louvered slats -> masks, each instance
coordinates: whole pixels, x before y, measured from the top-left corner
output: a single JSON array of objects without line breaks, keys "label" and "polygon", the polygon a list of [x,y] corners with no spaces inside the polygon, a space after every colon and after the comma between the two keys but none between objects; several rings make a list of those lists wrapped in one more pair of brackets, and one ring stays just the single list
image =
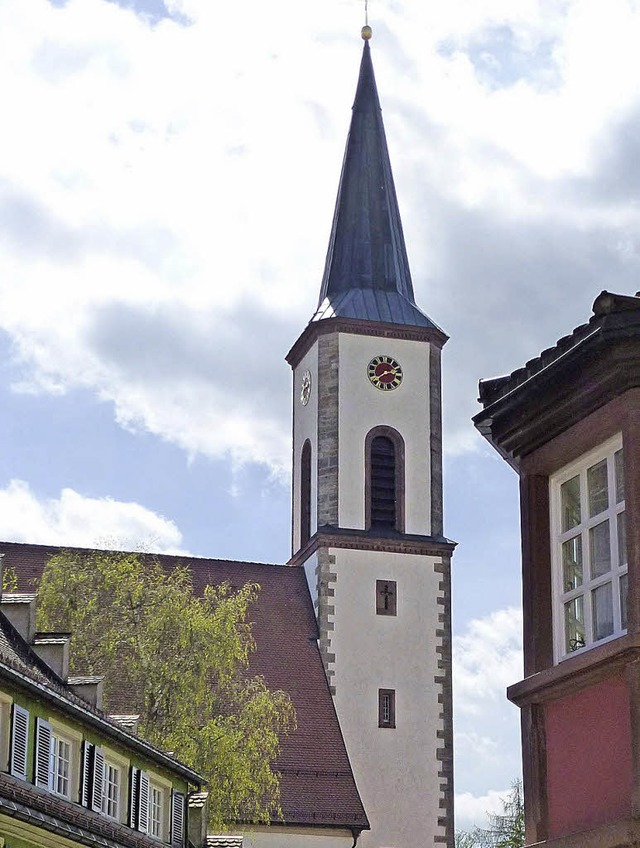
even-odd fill
[{"label": "louvered slats", "polygon": [[146,772],[140,772],[139,779],[138,804],[138,830],[146,833],[148,830],[149,808],[149,778]]},{"label": "louvered slats", "polygon": [[171,844],[177,848],[183,845],[184,841],[184,795],[176,790],[172,790],[171,807]]},{"label": "louvered slats", "polygon": [[371,527],[395,529],[396,525],[396,463],[395,450],[392,440],[385,436],[376,436],[371,443],[370,465],[371,469]]},{"label": "louvered slats", "polygon": [[29,712],[15,703],[13,707],[11,741],[10,766],[10,771],[13,776],[26,780],[27,776],[28,724],[29,726]]},{"label": "louvered slats", "polygon": [[35,762],[35,782],[37,786],[51,788],[51,780],[50,773],[52,733],[51,726],[46,720],[38,717],[36,720],[36,739]]},{"label": "louvered slats", "polygon": [[131,765],[130,770],[129,797],[129,826],[138,829],[139,786],[140,769]]},{"label": "louvered slats", "polygon": [[93,752],[92,773],[91,802],[91,809],[95,811],[101,812],[103,808],[104,780],[104,754],[101,748],[95,747]]},{"label": "louvered slats", "polygon": [[82,747],[81,779],[80,782],[80,803],[85,807],[89,807],[91,798],[91,766],[94,746],[84,739]]}]

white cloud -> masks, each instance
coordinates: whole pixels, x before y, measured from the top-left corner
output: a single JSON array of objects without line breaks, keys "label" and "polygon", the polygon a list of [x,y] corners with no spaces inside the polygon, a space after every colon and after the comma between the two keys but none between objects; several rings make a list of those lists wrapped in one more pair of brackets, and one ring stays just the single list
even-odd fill
[{"label": "white cloud", "polygon": [[[486,793],[487,783],[509,786],[521,771],[519,711],[506,700],[506,687],[522,678],[521,612],[513,607],[495,611],[484,617],[471,620],[453,642],[453,677],[456,785],[460,796],[460,806],[456,811],[457,827],[466,829],[465,816],[481,825],[485,809],[489,809],[487,798],[473,799],[475,795]],[[489,794],[495,798],[504,793],[497,792]]]},{"label": "white cloud", "polygon": [[453,638],[454,688],[457,710],[473,714],[492,708],[496,701],[506,698],[505,691],[507,686],[522,678],[522,648],[521,644],[522,614],[518,608],[495,611],[485,618],[471,620],[462,634]]},{"label": "white cloud", "polygon": [[96,498],[86,497],[71,489],[63,489],[58,498],[39,499],[25,481],[13,480],[0,493],[0,536],[3,540],[39,544],[116,549],[151,550],[164,553],[186,553],[181,549],[182,535],[174,523],[138,504],[117,501],[110,498]]},{"label": "white cloud", "polygon": [[[0,75],[13,81],[4,98],[0,166],[0,325],[14,341],[22,372],[15,388],[59,392],[81,386],[110,401],[121,425],[146,430],[193,453],[264,462],[282,474],[289,462],[288,374],[281,358],[309,318],[318,291],[356,75],[361,8],[349,0],[332,0],[321,18],[308,4],[285,0],[253,5],[249,24],[244,5],[173,0],[170,8],[192,20],[188,27],[168,18],[155,23],[105,0],[72,0],[57,8],[45,0],[5,0],[0,9],[4,48],[0,55]],[[626,122],[640,106],[639,80],[632,74],[640,32],[640,10],[623,0],[525,0],[460,0],[440,5],[400,2],[375,9],[373,52],[419,302],[453,337],[445,352],[446,445],[455,451],[473,448],[470,427],[477,378],[516,368],[584,317],[599,287],[629,289],[640,268],[638,192],[606,165],[617,156],[622,174],[636,155],[622,147]],[[132,320],[96,345],[96,331],[116,309]],[[156,378],[158,363],[183,366],[179,383]],[[251,380],[238,379],[240,360]]]},{"label": "white cloud", "polygon": [[456,830],[471,830],[474,826],[487,827],[487,814],[500,813],[503,809],[502,802],[509,794],[510,788],[503,790],[491,790],[480,796],[476,796],[469,792],[455,793],[455,812]]}]

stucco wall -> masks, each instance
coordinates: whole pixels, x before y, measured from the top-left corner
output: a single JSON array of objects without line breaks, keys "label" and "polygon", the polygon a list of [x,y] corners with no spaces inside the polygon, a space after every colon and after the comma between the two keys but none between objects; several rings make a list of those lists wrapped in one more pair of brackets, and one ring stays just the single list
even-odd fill
[{"label": "stucco wall", "polygon": [[[318,347],[315,343],[305,356],[293,373],[293,475],[292,498],[292,553],[298,550],[300,543],[300,464],[302,448],[306,439],[310,440],[312,449],[311,464],[311,534],[315,533],[317,526],[317,435],[318,413]],[[310,372],[312,381],[310,398],[307,405],[303,406],[300,400],[302,377],[307,370]]]},{"label": "stucco wall", "polygon": [[628,689],[623,677],[613,677],[582,690],[574,695],[549,703],[545,708],[548,810],[549,816],[549,838],[573,833],[630,816],[632,779],[631,764],[631,745]]},{"label": "stucco wall", "polygon": [[[331,650],[335,655],[335,703],[360,793],[372,827],[372,834],[362,834],[361,845],[400,848],[410,845],[433,845],[434,836],[445,833],[437,824],[441,800],[438,756],[439,736],[444,729],[439,700],[442,691],[436,680],[441,672],[438,667],[438,646],[440,577],[433,567],[439,560],[432,557],[365,551],[334,550],[336,579],[335,608]],[[397,616],[376,615],[376,578],[397,581]],[[396,693],[396,728],[378,728],[378,689],[393,689]]]},{"label": "stucco wall", "polygon": [[351,848],[354,840],[350,832],[346,832],[342,830],[323,830],[319,828],[284,828],[270,827],[262,831],[257,829],[244,835],[243,848]]},{"label": "stucco wall", "polygon": [[[405,443],[405,533],[429,534],[431,493],[430,472],[429,344],[412,341],[343,334],[339,335],[340,376],[339,391],[339,523],[341,527],[365,529],[365,508],[364,485],[365,463],[364,445],[367,433],[375,426],[382,425],[393,427],[402,435]],[[376,355],[389,355],[399,362],[403,370],[403,382],[395,390],[384,392],[372,386],[367,375],[367,365]]]}]

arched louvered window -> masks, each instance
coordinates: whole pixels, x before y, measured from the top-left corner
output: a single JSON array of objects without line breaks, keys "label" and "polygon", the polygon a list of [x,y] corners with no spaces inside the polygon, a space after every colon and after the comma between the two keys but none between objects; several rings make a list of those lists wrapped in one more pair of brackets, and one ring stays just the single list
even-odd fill
[{"label": "arched louvered window", "polygon": [[366,475],[365,488],[366,522],[367,529],[393,530],[404,531],[404,443],[399,433],[389,427],[377,427],[369,433],[366,440]]},{"label": "arched louvered window", "polygon": [[300,472],[300,547],[303,547],[309,539],[311,534],[311,445],[309,440],[306,440],[302,448]]}]

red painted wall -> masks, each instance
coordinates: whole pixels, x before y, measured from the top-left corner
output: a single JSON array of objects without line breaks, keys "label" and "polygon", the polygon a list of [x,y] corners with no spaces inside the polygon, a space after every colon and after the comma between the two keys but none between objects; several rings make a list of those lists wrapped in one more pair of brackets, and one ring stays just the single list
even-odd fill
[{"label": "red painted wall", "polygon": [[569,697],[548,704],[545,709],[549,838],[577,832],[630,816],[631,805],[631,744],[628,691],[624,678],[615,677],[596,684]]}]

